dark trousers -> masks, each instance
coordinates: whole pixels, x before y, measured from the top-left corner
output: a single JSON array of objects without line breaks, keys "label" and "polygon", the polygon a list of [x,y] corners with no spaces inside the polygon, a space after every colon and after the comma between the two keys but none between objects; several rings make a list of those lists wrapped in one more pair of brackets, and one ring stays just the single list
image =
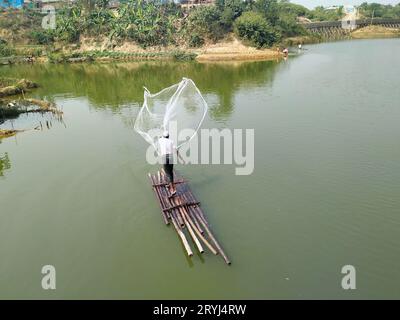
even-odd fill
[{"label": "dark trousers", "polygon": [[169,179],[170,183],[172,183],[174,182],[173,171],[173,160],[172,155],[168,154],[163,157],[163,168],[165,172]]}]

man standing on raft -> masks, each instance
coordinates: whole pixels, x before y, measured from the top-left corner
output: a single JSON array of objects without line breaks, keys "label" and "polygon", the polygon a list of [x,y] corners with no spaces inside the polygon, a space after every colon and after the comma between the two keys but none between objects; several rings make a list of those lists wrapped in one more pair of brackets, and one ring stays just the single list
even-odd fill
[{"label": "man standing on raft", "polygon": [[184,160],[181,157],[178,151],[173,142],[169,137],[168,131],[164,131],[163,136],[158,141],[159,146],[159,150],[162,160],[163,167],[165,172],[169,179],[170,184],[169,185],[169,189],[172,196],[176,194],[176,189],[174,183],[173,164],[174,166],[174,153],[176,152],[178,156],[184,164]]}]

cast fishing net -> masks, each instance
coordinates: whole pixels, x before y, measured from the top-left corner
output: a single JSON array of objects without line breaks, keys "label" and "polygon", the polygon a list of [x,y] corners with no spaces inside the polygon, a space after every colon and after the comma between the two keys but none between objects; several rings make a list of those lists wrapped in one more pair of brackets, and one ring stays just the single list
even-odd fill
[{"label": "cast fishing net", "polygon": [[[204,119],[208,109],[207,103],[202,96],[199,90],[191,79],[183,78],[181,82],[164,89],[152,95],[146,87],[144,93],[144,103],[137,116],[134,126],[135,131],[139,133],[142,137],[158,151],[158,140],[162,135],[164,131],[168,131],[177,148],[188,142],[195,136],[201,125]],[[178,139],[181,132],[185,139]]]}]

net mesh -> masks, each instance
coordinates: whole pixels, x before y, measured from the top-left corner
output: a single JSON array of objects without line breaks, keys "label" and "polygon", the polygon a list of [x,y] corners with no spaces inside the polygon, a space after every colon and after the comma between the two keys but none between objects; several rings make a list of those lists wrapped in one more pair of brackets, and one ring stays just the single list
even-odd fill
[{"label": "net mesh", "polygon": [[[139,133],[142,137],[158,151],[158,140],[162,135],[164,131],[168,131],[177,148],[190,141],[195,135],[199,129],[204,119],[208,109],[207,104],[196,85],[191,79],[183,78],[182,81],[162,90],[158,93],[152,94],[145,87],[144,98],[144,103],[137,116],[134,126],[135,131]],[[185,129],[191,129],[185,132],[185,139],[181,141],[178,140],[180,132]]]}]

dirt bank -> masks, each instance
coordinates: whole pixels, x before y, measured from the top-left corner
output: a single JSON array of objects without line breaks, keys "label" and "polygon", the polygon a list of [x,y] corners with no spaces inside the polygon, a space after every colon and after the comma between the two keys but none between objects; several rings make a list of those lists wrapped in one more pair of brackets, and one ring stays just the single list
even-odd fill
[{"label": "dirt bank", "polygon": [[362,28],[356,30],[352,32],[351,36],[355,39],[360,39],[379,38],[387,38],[400,37],[400,29],[394,28],[389,28],[381,26],[370,26]]},{"label": "dirt bank", "polygon": [[145,49],[131,42],[126,41],[121,43],[110,43],[108,39],[100,39],[80,38],[80,47],[76,51],[84,54],[90,52],[105,52],[109,49],[110,55],[105,57],[95,57],[95,60],[103,61],[123,59],[124,60],[141,60],[151,59],[158,60],[173,59],[177,57],[177,52],[183,55],[190,55],[198,61],[214,61],[269,60],[281,58],[282,54],[275,49],[258,49],[244,44],[231,33],[223,40],[216,43],[209,43],[197,48],[190,48],[185,46],[149,47]]},{"label": "dirt bank", "polygon": [[213,44],[207,45],[197,50],[193,50],[197,55],[196,60],[201,61],[229,61],[236,60],[234,61],[247,60],[271,60],[278,59],[282,57],[282,53],[275,49],[259,49],[252,47],[244,45],[242,42],[235,38],[227,40]]}]

